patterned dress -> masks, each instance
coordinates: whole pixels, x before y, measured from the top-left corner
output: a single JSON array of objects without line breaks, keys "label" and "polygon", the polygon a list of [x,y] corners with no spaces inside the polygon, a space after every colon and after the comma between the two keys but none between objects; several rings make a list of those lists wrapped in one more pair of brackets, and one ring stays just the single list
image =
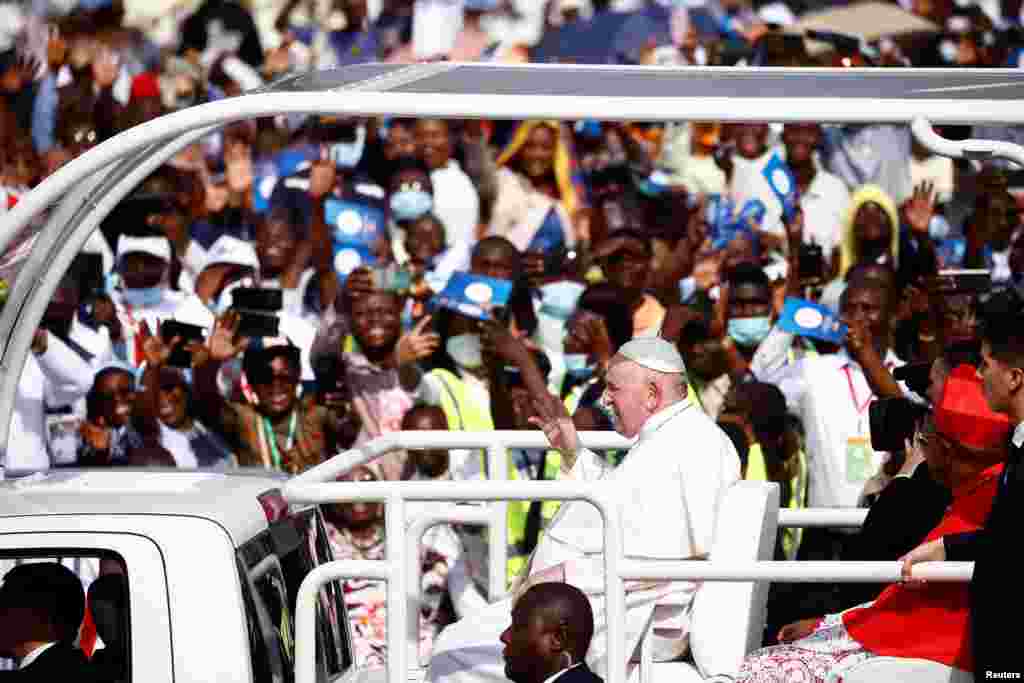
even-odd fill
[{"label": "patterned dress", "polygon": [[[361,667],[385,667],[387,659],[386,613],[387,586],[384,582],[362,579],[351,579],[344,582],[344,595],[352,631],[355,665]],[[429,658],[435,638],[442,628],[453,620],[453,616],[444,605],[444,597],[447,590],[447,574],[451,559],[425,544],[422,548],[421,566],[422,576],[421,586],[422,594],[420,621],[419,651],[421,660]],[[383,521],[375,527],[373,536],[368,539],[357,539],[346,529],[325,520],[328,538],[335,560],[385,560],[385,536]]]}]

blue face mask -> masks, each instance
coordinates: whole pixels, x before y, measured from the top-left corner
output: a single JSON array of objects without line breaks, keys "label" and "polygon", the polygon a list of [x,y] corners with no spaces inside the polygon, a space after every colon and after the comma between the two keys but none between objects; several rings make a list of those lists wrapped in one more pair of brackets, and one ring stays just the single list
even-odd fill
[{"label": "blue face mask", "polygon": [[567,374],[575,379],[584,380],[589,379],[594,373],[594,366],[587,363],[588,359],[587,354],[564,354],[563,358],[566,368]]},{"label": "blue face mask", "polygon": [[743,318],[731,318],[728,323],[727,332],[737,345],[747,348],[753,348],[759,345],[768,335],[771,329],[771,319],[767,316],[759,316]]},{"label": "blue face mask", "polygon": [[549,316],[563,321],[568,319],[576,309],[577,303],[585,287],[582,283],[568,281],[558,281],[541,286],[540,290],[542,298],[541,311]]},{"label": "blue face mask", "polygon": [[154,287],[135,289],[123,288],[122,295],[125,303],[130,306],[135,307],[152,307],[160,304],[163,299],[164,288],[159,285]]},{"label": "blue face mask", "polygon": [[390,207],[393,218],[397,221],[409,221],[414,220],[428,213],[433,208],[432,195],[422,190],[412,189],[398,190],[390,197]]}]

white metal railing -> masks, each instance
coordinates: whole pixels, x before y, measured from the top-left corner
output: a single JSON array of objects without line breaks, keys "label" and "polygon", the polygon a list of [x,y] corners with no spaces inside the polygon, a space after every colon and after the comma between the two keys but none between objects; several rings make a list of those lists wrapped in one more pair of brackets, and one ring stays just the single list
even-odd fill
[{"label": "white metal railing", "polygon": [[[405,501],[438,501],[581,500],[593,504],[602,516],[604,541],[603,563],[606,605],[608,683],[626,683],[626,659],[624,649],[625,598],[624,585],[625,580],[690,580],[820,582],[896,582],[902,580],[900,562],[714,562],[680,562],[625,559],[622,549],[621,517],[609,482],[436,482],[305,483],[294,479],[282,489],[288,502],[320,504],[344,501],[384,501],[388,555],[367,573],[359,573],[364,565],[345,561],[327,563],[308,575],[300,588],[296,611],[296,683],[312,683],[315,679],[315,606],[319,588],[325,581],[355,575],[388,581],[387,631],[389,683],[404,683],[409,652],[407,613],[409,557],[407,547]],[[926,563],[913,567],[912,578],[933,581],[962,582],[970,579],[973,563]],[[412,553],[418,563],[418,551]],[[427,520],[416,526],[426,527]]]},{"label": "white metal railing", "polygon": [[[546,449],[550,447],[542,432],[536,430],[486,432],[434,431],[402,431],[389,433],[341,453],[293,478],[292,483],[330,483],[355,467],[372,461],[392,451],[403,449],[485,449],[490,480],[507,480],[508,464],[508,448]],[[507,528],[505,523],[507,504],[503,501],[491,504],[485,518],[473,513],[474,524],[487,527],[488,539],[488,595],[491,602],[506,594]],[[868,511],[856,508],[844,509],[823,508],[819,509],[779,510],[779,527],[860,527]],[[585,447],[597,450],[626,449],[632,444],[630,440],[612,431],[585,431],[579,433],[581,442]]]},{"label": "white metal railing", "polygon": [[[549,449],[550,445],[540,430],[498,430],[486,432],[444,431],[401,431],[385,434],[361,445],[343,452],[293,478],[291,482],[295,484],[332,482],[359,465],[365,464],[395,450],[434,449],[486,449],[487,470],[490,480],[503,481],[508,479],[508,448]],[[507,502],[497,501],[488,506],[487,518],[474,517],[479,525],[487,527],[488,539],[488,597],[493,602],[506,594],[507,539]],[[632,441],[612,431],[585,431],[579,433],[580,441],[585,447],[598,450],[628,448]]]},{"label": "white metal railing", "polygon": [[[514,482],[488,481],[466,482],[363,482],[304,483],[292,480],[283,487],[284,497],[291,503],[320,504],[342,501],[372,501],[385,503],[386,559],[372,564],[382,565],[368,577],[388,581],[387,630],[388,661],[387,668],[389,683],[404,683],[408,658],[406,608],[407,585],[404,529],[406,525],[405,501],[445,501],[576,500],[589,502],[597,508],[603,519],[606,608],[609,625],[607,651],[609,662],[610,683],[625,683],[624,629],[625,597],[618,569],[622,536],[619,517],[607,482],[570,483],[564,482]],[[327,581],[350,575],[359,568],[347,561],[325,563],[308,575],[300,587],[296,608],[295,674],[297,683],[313,683],[315,679],[315,624],[317,597],[320,586]]]}]

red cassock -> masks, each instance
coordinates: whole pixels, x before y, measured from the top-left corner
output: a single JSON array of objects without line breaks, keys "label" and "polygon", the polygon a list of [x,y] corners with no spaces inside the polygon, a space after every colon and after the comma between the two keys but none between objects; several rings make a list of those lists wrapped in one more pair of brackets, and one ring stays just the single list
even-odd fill
[{"label": "red cassock", "polygon": [[[917,588],[895,583],[885,589],[870,607],[850,609],[842,617],[849,634],[869,651],[879,655],[927,659],[968,671],[974,670],[969,631],[968,583],[930,583]],[[986,469],[973,481],[958,488],[954,493],[953,501],[938,526],[929,533],[925,540],[929,541],[945,535],[976,530],[984,526],[996,494],[1003,465],[999,464]]]}]

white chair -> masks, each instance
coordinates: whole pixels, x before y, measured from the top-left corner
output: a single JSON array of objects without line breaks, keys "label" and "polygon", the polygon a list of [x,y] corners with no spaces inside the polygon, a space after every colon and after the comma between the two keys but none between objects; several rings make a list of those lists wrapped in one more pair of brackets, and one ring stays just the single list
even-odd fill
[{"label": "white chair", "polygon": [[[651,663],[649,648],[641,647],[640,683],[688,683],[702,681],[717,674],[731,674],[738,670],[745,655],[759,647],[762,642],[769,583],[707,581],[699,588],[695,596],[690,629],[690,649],[693,661]],[[774,483],[739,481],[728,490],[720,510],[710,557],[716,561],[746,562],[772,559],[776,539],[779,502],[779,487]]]}]

